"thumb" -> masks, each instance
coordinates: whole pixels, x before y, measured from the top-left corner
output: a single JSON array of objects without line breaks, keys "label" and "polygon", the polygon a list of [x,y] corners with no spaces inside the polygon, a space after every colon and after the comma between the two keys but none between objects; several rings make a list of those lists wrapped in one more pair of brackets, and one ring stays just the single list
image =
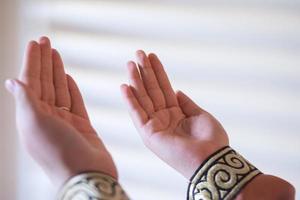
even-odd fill
[{"label": "thumb", "polygon": [[185,94],[181,91],[177,91],[176,94],[177,99],[180,107],[185,115],[189,117],[190,116],[192,116],[200,114],[205,111],[202,109],[194,102]]},{"label": "thumb", "polygon": [[5,86],[7,90],[8,91],[14,96],[15,96],[16,90],[16,84],[17,84],[15,80],[11,79],[7,79],[5,82]]},{"label": "thumb", "polygon": [[17,105],[20,104],[21,104],[24,106],[29,106],[34,105],[34,104],[31,92],[24,83],[16,79],[9,79],[5,81],[5,83],[6,89],[13,95]]}]

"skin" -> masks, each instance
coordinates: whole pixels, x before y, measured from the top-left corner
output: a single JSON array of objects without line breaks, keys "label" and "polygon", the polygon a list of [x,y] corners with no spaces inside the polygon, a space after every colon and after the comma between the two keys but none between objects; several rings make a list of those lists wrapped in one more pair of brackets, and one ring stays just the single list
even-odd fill
[{"label": "skin", "polygon": [[[60,186],[69,178],[81,172],[88,171],[100,171],[118,179],[117,170],[112,158],[94,129],[91,124],[80,92],[74,80],[70,76],[65,73],[62,60],[58,52],[52,48],[49,39],[45,37],[41,37],[39,42],[31,41],[28,45],[25,57],[25,62],[20,74],[19,79],[9,80],[6,83],[6,87],[11,94],[15,97],[17,126],[22,142],[30,154],[45,171],[56,186]],[[59,108],[61,107],[69,108],[69,111]]]},{"label": "skin", "polygon": [[[98,136],[91,124],[80,92],[73,78],[65,73],[62,60],[58,52],[52,48],[48,38],[42,37],[39,42],[33,41],[28,44],[24,63],[19,79],[10,80],[6,81],[6,88],[15,97],[17,126],[22,142],[30,154],[47,174],[56,186],[60,186],[69,178],[81,172],[90,171],[98,171],[109,175],[117,179],[118,177],[117,170],[111,156]],[[221,124],[210,114],[201,108],[181,91],[174,92],[163,66],[155,54],[147,55],[140,49],[137,53],[137,64],[132,61],[127,63],[130,85],[124,84],[120,88],[134,123],[146,146],[165,162],[184,176],[189,179],[202,162],[210,155],[222,147],[229,145],[228,136]],[[262,199],[266,200],[281,199],[294,199],[295,193],[293,186],[280,178],[268,175],[260,175],[248,184],[237,197],[238,200],[251,199]]]},{"label": "skin", "polygon": [[[121,85],[121,91],[132,119],[145,145],[167,164],[172,167],[189,180],[196,170],[207,157],[222,147],[229,145],[229,139],[227,134],[222,126],[212,115],[201,108],[186,95],[182,91],[174,92],[163,66],[157,56],[152,53],[148,55],[140,49],[136,54],[137,64],[132,61],[127,63],[129,82],[131,83]],[[240,200],[257,199],[270,200],[279,199],[295,199],[295,191],[292,185],[280,178],[264,174],[256,177],[240,192],[236,199]]]},{"label": "skin", "polygon": [[172,87],[165,71],[158,57],[154,54],[146,55],[143,51],[139,50],[136,54],[137,60],[137,65],[132,61],[128,62],[127,66],[130,85],[122,84],[121,89],[125,101],[129,109],[129,112],[138,131],[147,147],[151,150],[164,161],[184,176],[189,179],[204,160],[214,152],[222,147],[229,145],[228,137],[225,131],[219,122],[210,114],[197,105],[186,95],[179,90],[176,94]]}]

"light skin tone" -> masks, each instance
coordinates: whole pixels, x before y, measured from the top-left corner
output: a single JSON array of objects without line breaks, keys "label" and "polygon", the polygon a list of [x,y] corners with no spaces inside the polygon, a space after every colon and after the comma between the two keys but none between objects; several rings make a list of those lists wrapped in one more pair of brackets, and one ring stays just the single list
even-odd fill
[{"label": "light skin tone", "polygon": [[[56,186],[60,186],[69,178],[81,172],[90,171],[97,171],[105,173],[117,179],[118,177],[117,170],[112,158],[91,124],[80,92],[74,80],[65,73],[62,60],[58,52],[52,48],[48,38],[43,37],[37,42],[33,41],[28,44],[24,64],[19,78],[6,81],[6,89],[15,96],[17,125],[22,142],[30,154],[47,174]],[[200,107],[182,92],[174,92],[166,73],[158,57],[154,54],[147,55],[140,50],[136,53],[137,63],[130,61],[127,66],[130,84],[123,84],[120,89],[134,123],[146,146],[165,162],[184,176],[189,179],[202,162],[211,154],[222,147],[229,145],[229,140],[227,134],[220,123],[210,114]],[[248,184],[236,199],[294,199],[294,189],[290,184],[279,178],[267,175],[260,175]]]},{"label": "light skin tone", "polygon": [[[158,57],[153,53],[146,55],[144,51],[140,50],[136,53],[137,64],[130,60],[127,65],[129,81],[129,84],[123,84],[121,87],[123,98],[126,103],[133,122],[146,146],[165,162],[189,180],[196,170],[207,157],[222,147],[229,145],[229,140],[227,134],[221,124],[209,113],[200,107],[181,91],[174,92],[166,73]],[[294,199],[295,192],[293,187],[287,182],[277,177],[269,175],[260,175],[248,184],[240,193],[236,199],[240,200],[245,199],[267,199],[271,200],[276,199]]]},{"label": "light skin tone", "polygon": [[[123,84],[120,88],[132,119],[145,145],[161,159],[188,179],[190,179],[196,170],[207,157],[222,147],[229,145],[229,140],[227,134],[222,126],[212,115],[201,108],[186,95],[182,91],[174,92],[166,73],[158,57],[153,53],[146,55],[144,51],[140,50],[136,52],[137,64],[131,60],[127,65],[129,84]],[[269,175],[260,175],[248,184],[240,193],[237,197],[238,200],[251,199],[271,200],[278,199],[294,199],[294,188],[287,182],[277,177]]]},{"label": "light skin tone", "polygon": [[56,186],[60,186],[69,178],[74,175],[84,171],[99,171],[117,178],[117,171],[112,158],[94,129],[91,124],[80,92],[75,82],[71,76],[65,74],[63,63],[59,54],[56,50],[51,48],[50,42],[48,38],[42,37],[39,42],[31,41],[28,45],[25,57],[25,62],[18,79],[6,81],[6,88],[15,96],[16,109],[17,126],[22,142],[30,154],[48,175]]},{"label": "light skin tone", "polygon": [[184,176],[189,179],[204,160],[215,151],[229,144],[228,136],[219,122],[210,114],[198,106],[186,95],[180,91],[175,93],[172,87],[165,71],[158,57],[154,54],[146,55],[143,51],[139,50],[136,54],[137,60],[137,65],[132,61],[128,62],[127,66],[130,85],[122,84],[121,89],[122,93],[130,114],[137,129],[147,147],[153,151],[156,155]]}]

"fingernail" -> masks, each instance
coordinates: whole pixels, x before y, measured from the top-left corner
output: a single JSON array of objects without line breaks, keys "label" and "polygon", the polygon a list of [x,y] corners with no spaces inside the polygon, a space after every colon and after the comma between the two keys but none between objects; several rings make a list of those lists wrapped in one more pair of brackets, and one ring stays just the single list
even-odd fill
[{"label": "fingernail", "polygon": [[48,37],[44,36],[42,36],[41,38],[40,36],[39,42],[42,44],[46,44],[50,43],[50,41]]},{"label": "fingernail", "polygon": [[128,85],[126,84],[121,84],[120,87],[122,89],[124,89],[128,87]]},{"label": "fingernail", "polygon": [[176,93],[177,95],[181,95],[186,96],[181,90],[177,90]]},{"label": "fingernail", "polygon": [[35,46],[39,44],[35,41],[33,40],[29,42],[28,45],[29,46]]},{"label": "fingernail", "polygon": [[135,53],[139,56],[142,57],[144,57],[145,54],[143,50],[139,50]]},{"label": "fingernail", "polygon": [[143,53],[143,50],[140,49],[135,52],[138,54]]},{"label": "fingernail", "polygon": [[14,92],[15,85],[15,81],[11,79],[9,79],[5,81],[5,85],[7,90],[12,93]]}]

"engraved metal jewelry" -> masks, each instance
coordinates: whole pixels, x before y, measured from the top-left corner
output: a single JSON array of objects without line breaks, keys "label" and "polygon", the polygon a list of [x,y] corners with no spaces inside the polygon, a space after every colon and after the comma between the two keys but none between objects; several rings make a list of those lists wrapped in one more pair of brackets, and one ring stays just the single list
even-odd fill
[{"label": "engraved metal jewelry", "polygon": [[115,179],[105,174],[96,172],[87,172],[89,173],[84,173],[74,176],[70,180],[66,182],[58,196],[58,200],[129,200],[127,195]]},{"label": "engraved metal jewelry", "polygon": [[252,165],[245,159],[235,151],[228,146],[219,150],[212,155],[205,161],[202,164],[195,173],[191,179],[188,190],[187,200],[229,200],[234,199],[243,187],[255,177],[261,173],[257,168]]},{"label": "engraved metal jewelry", "polygon": [[70,108],[62,106],[63,107],[58,107],[59,109],[64,110],[69,112],[70,110]]}]

